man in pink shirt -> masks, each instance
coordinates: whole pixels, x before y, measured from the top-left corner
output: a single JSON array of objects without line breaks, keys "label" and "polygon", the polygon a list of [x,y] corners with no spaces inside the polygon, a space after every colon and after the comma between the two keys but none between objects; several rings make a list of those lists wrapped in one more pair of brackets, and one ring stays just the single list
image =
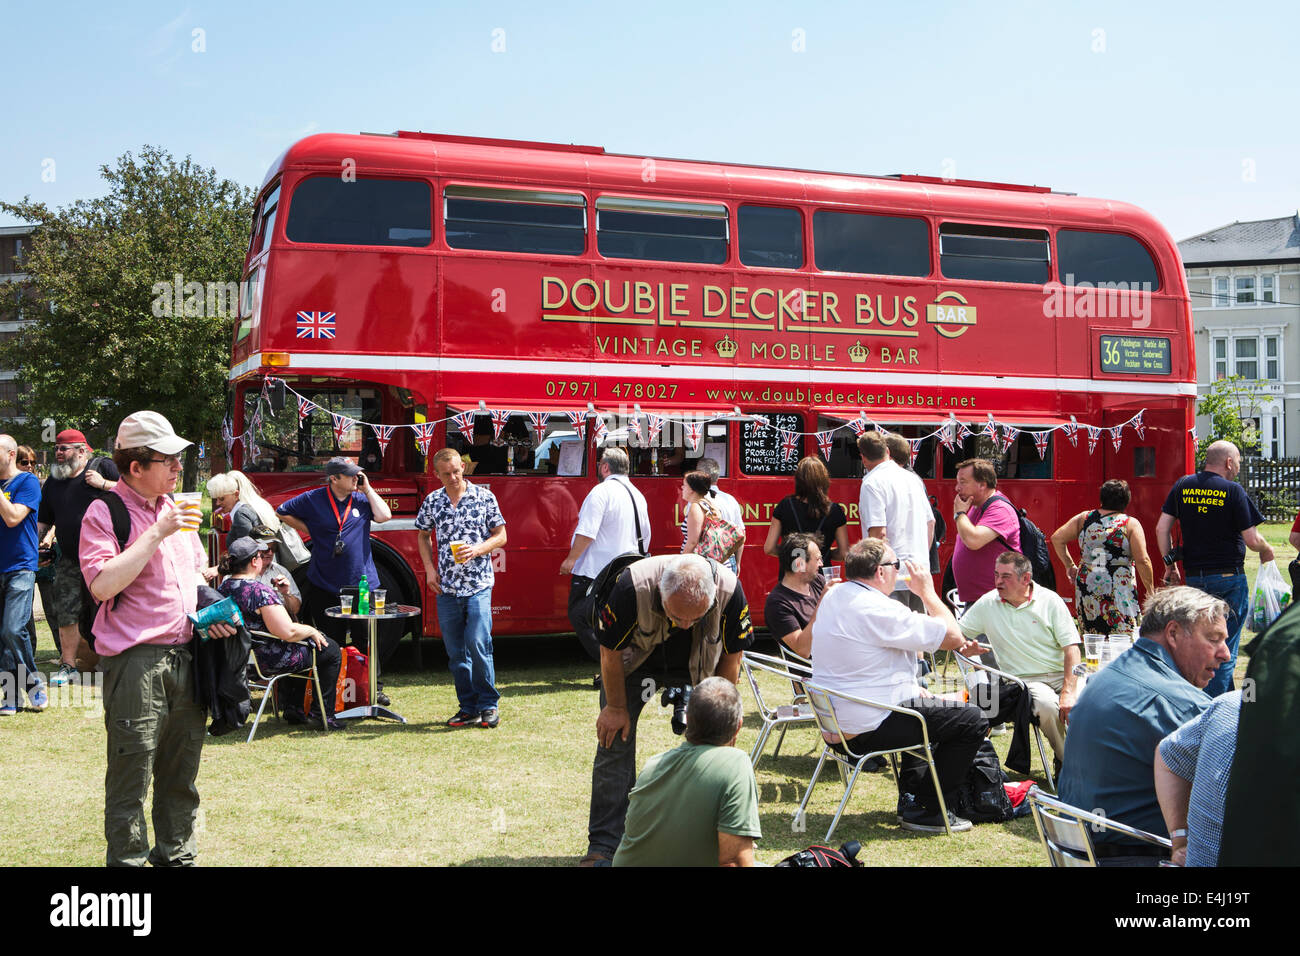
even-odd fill
[{"label": "man in pink shirt", "polygon": [[952,569],[960,600],[968,605],[995,587],[995,563],[999,555],[1009,550],[1020,551],[1019,518],[1014,508],[1004,496],[996,493],[997,476],[993,465],[985,459],[969,459],[957,464],[957,492],[954,502],[955,525],[958,535],[952,558]]},{"label": "man in pink shirt", "polygon": [[[107,753],[105,808],[106,861],[108,866],[192,865],[195,857],[194,824],[200,799],[195,784],[205,732],[205,718],[195,699],[188,613],[194,612],[206,557],[197,537],[170,496],[181,470],[180,453],[192,443],[177,436],[168,421],[157,412],[142,411],[123,419],[116,437],[114,460],[122,478],[107,495],[117,496],[124,505],[130,528],[125,549],[120,548],[108,500],[92,501],[83,521],[79,549],[82,574],[93,597],[102,603],[92,626],[96,650],[106,665],[104,695]],[[150,849],[143,802],[153,777],[155,845]],[[228,637],[234,631],[222,624],[208,628],[213,637]]]}]

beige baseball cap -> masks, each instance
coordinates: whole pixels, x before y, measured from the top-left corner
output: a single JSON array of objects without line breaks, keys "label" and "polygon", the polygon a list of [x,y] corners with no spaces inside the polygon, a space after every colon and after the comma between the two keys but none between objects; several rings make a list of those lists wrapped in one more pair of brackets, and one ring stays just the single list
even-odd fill
[{"label": "beige baseball cap", "polygon": [[152,411],[140,411],[132,414],[122,421],[117,432],[115,447],[122,448],[147,448],[165,455],[174,455],[178,454],[193,443],[177,436],[167,419],[159,413]]}]

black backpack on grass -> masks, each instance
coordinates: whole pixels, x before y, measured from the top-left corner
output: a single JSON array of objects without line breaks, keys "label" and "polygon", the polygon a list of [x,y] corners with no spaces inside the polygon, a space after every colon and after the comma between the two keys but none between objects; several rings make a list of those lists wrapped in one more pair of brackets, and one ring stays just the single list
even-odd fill
[{"label": "black backpack on grass", "polygon": [[[125,502],[115,492],[102,490],[94,494],[94,498],[105,502],[111,517],[112,525],[119,547],[119,553],[126,549],[131,525]],[[101,603],[93,597],[82,574],[78,576],[81,596],[81,607],[78,622],[80,631],[93,651],[95,644],[95,639],[92,629]],[[110,604],[110,610],[116,601],[116,595]]]}]

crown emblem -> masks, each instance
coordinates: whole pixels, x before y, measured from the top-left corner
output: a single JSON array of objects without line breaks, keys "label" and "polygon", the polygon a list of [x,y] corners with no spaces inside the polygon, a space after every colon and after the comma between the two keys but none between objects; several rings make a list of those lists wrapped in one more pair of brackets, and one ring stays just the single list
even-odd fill
[{"label": "crown emblem", "polygon": [[847,350],[850,360],[855,363],[864,363],[869,356],[869,352],[867,348],[861,345],[860,341],[856,343]]},{"label": "crown emblem", "polygon": [[735,356],[740,346],[725,333],[723,338],[715,343],[715,348],[720,357],[729,359]]}]

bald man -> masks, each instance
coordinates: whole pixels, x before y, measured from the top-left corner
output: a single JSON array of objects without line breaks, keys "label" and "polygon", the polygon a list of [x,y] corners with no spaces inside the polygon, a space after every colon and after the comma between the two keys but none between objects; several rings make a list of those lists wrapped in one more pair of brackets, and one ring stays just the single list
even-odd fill
[{"label": "bald man", "polygon": [[[1231,655],[1204,689],[1213,698],[1234,688],[1233,678],[1242,627],[1248,608],[1249,596],[1244,560],[1246,547],[1258,553],[1262,563],[1274,560],[1274,550],[1256,529],[1264,519],[1236,479],[1241,467],[1241,451],[1230,441],[1216,441],[1207,448],[1203,470],[1180,479],[1170,491],[1157,524],[1157,541],[1166,566],[1164,585],[1187,584],[1224,600],[1229,608],[1227,645]],[[1176,550],[1172,544],[1172,531],[1175,521],[1181,526],[1182,546]],[[1176,562],[1184,563],[1181,575]]]}]

